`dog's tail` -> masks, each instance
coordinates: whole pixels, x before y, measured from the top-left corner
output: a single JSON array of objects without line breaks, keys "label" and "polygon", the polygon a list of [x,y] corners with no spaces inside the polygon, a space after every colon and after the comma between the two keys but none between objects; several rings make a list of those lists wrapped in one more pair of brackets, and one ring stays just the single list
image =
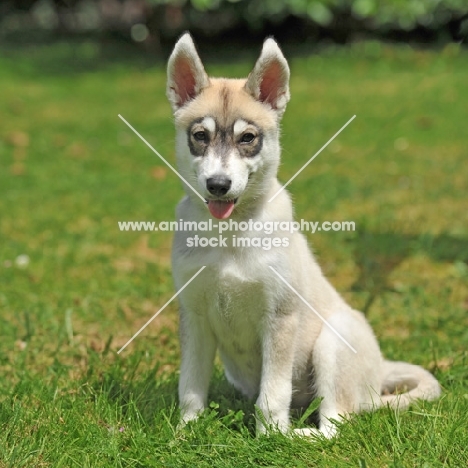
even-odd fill
[{"label": "dog's tail", "polygon": [[397,362],[384,360],[383,364],[382,373],[383,376],[381,388],[381,406],[389,406],[393,408],[405,409],[415,400],[433,400],[439,397],[441,393],[441,389],[439,384],[435,377],[429,372],[417,365],[410,364],[405,362]]}]

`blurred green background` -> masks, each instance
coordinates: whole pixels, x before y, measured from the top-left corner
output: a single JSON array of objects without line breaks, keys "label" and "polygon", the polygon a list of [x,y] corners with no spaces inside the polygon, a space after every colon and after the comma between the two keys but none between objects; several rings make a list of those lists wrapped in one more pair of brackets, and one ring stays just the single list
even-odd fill
[{"label": "blurred green background", "polygon": [[[468,99],[467,4],[461,1],[235,1],[149,2],[137,0],[33,1],[2,1],[0,8],[0,467],[239,466],[467,466],[468,361]],[[353,419],[338,440],[311,443],[276,437],[260,440],[253,438],[253,406],[227,387],[218,365],[210,395],[211,407],[202,421],[182,434],[177,433],[176,389],[178,374],[177,305],[174,301],[120,356],[115,352],[174,294],[170,265],[170,233],[120,232],[117,221],[173,220],[175,206],[183,192],[179,179],[116,117],[120,113],[165,157],[174,164],[174,132],[170,107],[165,98],[165,62],[177,36],[187,28],[193,33],[209,75],[244,77],[250,72],[266,35],[277,37],[292,67],[291,99],[282,124],[283,159],[278,178],[286,182],[354,113],[358,117],[290,186],[297,217],[313,221],[355,221],[357,231],[308,234],[308,239],[325,273],[350,304],[366,313],[388,358],[413,361],[434,372],[445,390],[440,402],[420,405],[400,415],[387,410]]]},{"label": "blurred green background", "polygon": [[219,37],[241,40],[246,43],[254,37],[273,33],[283,42],[287,39],[297,42],[307,42],[328,40],[341,43],[364,38],[380,38],[396,40],[416,40],[420,42],[466,41],[468,29],[468,6],[466,0],[249,0],[10,0],[0,3],[0,38],[25,42],[42,37],[51,40],[62,34],[91,35],[99,37],[119,36],[148,48],[157,50],[168,41],[172,41],[186,29],[209,40]]}]

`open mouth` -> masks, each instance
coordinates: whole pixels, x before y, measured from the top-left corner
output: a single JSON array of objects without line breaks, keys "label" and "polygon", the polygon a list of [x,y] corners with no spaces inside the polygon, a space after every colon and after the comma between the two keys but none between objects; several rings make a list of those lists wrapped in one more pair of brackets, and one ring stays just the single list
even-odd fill
[{"label": "open mouth", "polygon": [[236,204],[238,199],[229,200],[217,200],[209,199],[205,201],[212,216],[218,219],[227,219],[232,213]]}]

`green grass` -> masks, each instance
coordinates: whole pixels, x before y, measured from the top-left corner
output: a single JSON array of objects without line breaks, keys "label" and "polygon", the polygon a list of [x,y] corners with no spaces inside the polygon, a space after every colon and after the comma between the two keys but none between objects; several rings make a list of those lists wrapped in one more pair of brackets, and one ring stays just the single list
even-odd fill
[{"label": "green grass", "polygon": [[[433,371],[445,389],[439,402],[415,404],[410,411],[399,413],[387,410],[356,416],[342,426],[340,438],[312,442],[280,436],[254,437],[254,406],[231,389],[218,368],[212,382],[211,405],[203,419],[177,434],[175,430],[178,418],[176,395],[179,357],[176,303],[171,304],[120,356],[117,351],[173,293],[169,256],[171,235],[166,233],[118,232],[118,220],[173,220],[174,207],[182,194],[181,184],[117,117],[120,112],[170,161],[174,161],[172,117],[164,95],[164,65],[148,66],[148,61],[100,58],[98,46],[87,44],[73,48],[64,44],[30,50],[6,51],[0,59],[0,100],[2,120],[0,131],[0,334],[0,467],[241,467],[246,466],[319,467],[460,467],[468,465],[468,217],[466,197],[468,190],[468,134],[466,130],[468,53],[454,46],[435,52],[369,44],[326,50],[312,56],[292,59],[292,99],[283,121],[283,161],[279,176],[284,182],[354,114],[358,117],[291,185],[297,217],[315,221],[355,220],[356,233],[309,233],[309,240],[327,276],[353,306],[365,311],[388,358],[415,362]],[[230,65],[217,63],[207,67],[211,74],[244,76],[252,64],[244,61]],[[29,265],[20,267],[21,254],[30,257]]]}]

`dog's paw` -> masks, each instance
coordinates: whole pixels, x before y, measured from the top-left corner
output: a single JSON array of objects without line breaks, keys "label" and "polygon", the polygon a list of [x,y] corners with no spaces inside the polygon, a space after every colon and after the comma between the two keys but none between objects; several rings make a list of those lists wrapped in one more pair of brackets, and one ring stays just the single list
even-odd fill
[{"label": "dog's paw", "polygon": [[292,433],[301,437],[308,437],[312,438],[313,437],[320,437],[322,434],[318,429],[314,428],[297,428],[292,431]]},{"label": "dog's paw", "polygon": [[278,433],[287,434],[290,428],[289,419],[289,413],[287,409],[282,409],[278,411],[272,411],[268,409],[262,409],[261,405],[255,404],[256,430],[256,435],[267,435],[271,433]]},{"label": "dog's paw", "polygon": [[181,419],[176,427],[176,431],[179,432],[184,429],[187,425],[189,423],[192,421],[196,421],[199,417],[202,412],[203,411],[192,411],[190,412],[186,412],[181,415]]},{"label": "dog's paw", "polygon": [[328,439],[333,438],[336,434],[336,426],[328,426],[322,429],[312,428],[298,428],[293,430],[293,434],[298,435],[296,436],[311,438],[311,439],[324,437]]}]

